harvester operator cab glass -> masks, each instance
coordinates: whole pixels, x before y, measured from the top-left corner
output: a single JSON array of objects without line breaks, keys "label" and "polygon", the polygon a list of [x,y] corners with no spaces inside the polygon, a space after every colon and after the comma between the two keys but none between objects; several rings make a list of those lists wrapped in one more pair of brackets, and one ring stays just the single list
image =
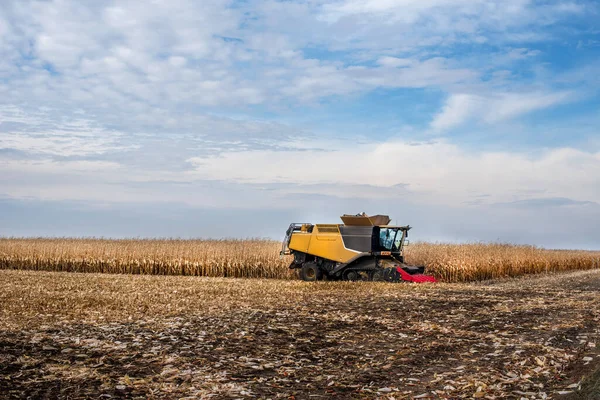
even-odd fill
[{"label": "harvester operator cab glass", "polygon": [[399,229],[395,228],[380,228],[380,247],[388,251],[397,252],[400,250],[403,234]]}]

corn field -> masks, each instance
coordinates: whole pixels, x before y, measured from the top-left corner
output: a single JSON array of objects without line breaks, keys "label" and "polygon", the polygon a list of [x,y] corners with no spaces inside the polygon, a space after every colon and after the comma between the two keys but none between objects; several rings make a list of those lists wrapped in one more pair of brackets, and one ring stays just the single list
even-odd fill
[{"label": "corn field", "polygon": [[[292,257],[279,258],[280,242],[264,240],[191,240],[169,239],[125,239],[121,240],[61,238],[0,238],[0,269],[17,269],[101,273],[205,276],[216,277],[296,279],[296,273],[288,268]],[[516,276],[528,274],[584,269],[600,268],[600,252],[561,250],[548,250],[535,247],[504,244],[447,244],[413,243],[406,248],[405,261],[409,264],[426,266],[427,272],[446,282],[465,282]]]},{"label": "corn field", "polygon": [[600,268],[600,252],[572,250],[550,250],[532,246],[490,243],[458,244],[445,244],[415,243],[407,246],[405,261],[410,264],[423,265],[427,266],[427,273],[435,276],[442,281],[453,282],[466,282],[517,276],[531,274]]}]

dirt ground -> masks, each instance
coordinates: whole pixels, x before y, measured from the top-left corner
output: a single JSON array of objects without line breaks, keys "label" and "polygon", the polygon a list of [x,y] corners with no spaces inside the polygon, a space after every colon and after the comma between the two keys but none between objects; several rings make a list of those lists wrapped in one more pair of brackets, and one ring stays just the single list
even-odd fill
[{"label": "dirt ground", "polygon": [[294,281],[57,273],[0,270],[0,398],[94,398],[307,399],[318,398],[445,399],[474,398],[497,399],[592,399],[598,385],[600,359],[600,270],[472,284],[446,284],[424,285],[359,282],[354,283],[332,282],[308,283]]}]

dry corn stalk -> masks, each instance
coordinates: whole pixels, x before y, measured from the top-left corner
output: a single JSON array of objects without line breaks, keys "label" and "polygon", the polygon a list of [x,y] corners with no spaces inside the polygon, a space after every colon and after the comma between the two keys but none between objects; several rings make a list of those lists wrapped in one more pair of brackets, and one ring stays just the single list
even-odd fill
[{"label": "dry corn stalk", "polygon": [[[238,240],[127,239],[123,240],[97,239],[47,238],[22,239],[18,238],[2,238],[0,242],[0,268],[58,271],[138,274],[214,276],[218,277],[265,278],[291,279],[297,275],[288,268],[291,259],[279,257],[280,242],[256,239]],[[425,265],[429,273],[444,281],[453,282],[463,282],[516,276],[526,274],[600,268],[600,252],[561,250],[548,250],[535,247],[504,244],[447,244],[413,243],[406,249],[406,261],[410,264]]]}]

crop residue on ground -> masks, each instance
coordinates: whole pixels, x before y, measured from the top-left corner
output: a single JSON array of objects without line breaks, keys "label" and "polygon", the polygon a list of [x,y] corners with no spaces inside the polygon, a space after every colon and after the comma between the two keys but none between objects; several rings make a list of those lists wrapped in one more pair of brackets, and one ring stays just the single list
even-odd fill
[{"label": "crop residue on ground", "polygon": [[10,398],[69,397],[179,398],[189,396],[200,398],[310,398],[436,398],[559,398],[577,390],[583,372],[598,367],[598,337],[600,325],[600,271],[590,271],[524,278],[481,284],[448,284],[426,285],[328,282],[308,283],[294,281],[56,273],[0,270],[0,392]]}]

